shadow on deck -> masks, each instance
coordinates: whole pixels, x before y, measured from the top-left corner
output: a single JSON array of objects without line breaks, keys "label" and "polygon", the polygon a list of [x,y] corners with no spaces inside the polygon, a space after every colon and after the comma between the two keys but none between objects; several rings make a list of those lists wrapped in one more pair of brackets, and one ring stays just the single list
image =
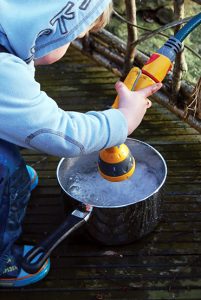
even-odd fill
[{"label": "shadow on deck", "polygon": [[[21,300],[41,298],[45,300],[58,299],[88,300],[93,299],[136,299],[140,300],[171,299],[201,299],[201,264],[200,260],[201,252],[201,171],[201,136],[195,131],[164,108],[155,103],[148,112],[142,123],[133,136],[154,146],[166,159],[168,167],[167,187],[164,202],[164,217],[159,226],[149,235],[138,242],[129,245],[117,247],[101,246],[92,241],[85,241],[78,234],[63,243],[54,252],[51,258],[52,267],[48,276],[42,282],[24,289],[12,290],[1,290],[0,295],[1,299],[17,299]],[[114,84],[117,79],[114,75],[81,54],[76,50],[71,48],[68,55],[60,62],[54,65],[39,69],[37,75],[42,87],[65,110],[85,111],[90,110],[99,110],[112,103],[115,95]],[[38,172],[40,179],[39,185],[32,195],[24,225],[23,242],[34,244],[42,239],[58,225],[65,216],[55,172],[59,159],[36,152],[24,150],[23,154],[28,164],[32,165]]]}]

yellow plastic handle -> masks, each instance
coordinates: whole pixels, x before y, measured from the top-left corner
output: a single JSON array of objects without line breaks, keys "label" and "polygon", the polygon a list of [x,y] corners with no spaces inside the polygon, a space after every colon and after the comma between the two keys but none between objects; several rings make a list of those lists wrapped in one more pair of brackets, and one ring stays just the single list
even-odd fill
[{"label": "yellow plastic handle", "polygon": [[[128,74],[125,80],[124,79],[124,83],[128,88],[130,90],[138,90],[154,84],[155,83],[151,78],[144,74],[142,74],[141,70],[137,67],[133,67]],[[119,100],[119,96],[117,95],[114,102],[112,106],[112,108],[118,108]]]},{"label": "yellow plastic handle", "polygon": [[[158,53],[154,53],[150,58],[147,63],[143,66],[142,71],[138,68],[137,67],[133,67],[128,74],[124,82],[128,89],[137,91],[144,88],[154,84],[157,82],[161,82],[165,77],[168,72],[171,68],[172,64],[170,60],[170,59],[163,55]],[[114,108],[118,108],[119,99],[118,94],[112,106]]]}]

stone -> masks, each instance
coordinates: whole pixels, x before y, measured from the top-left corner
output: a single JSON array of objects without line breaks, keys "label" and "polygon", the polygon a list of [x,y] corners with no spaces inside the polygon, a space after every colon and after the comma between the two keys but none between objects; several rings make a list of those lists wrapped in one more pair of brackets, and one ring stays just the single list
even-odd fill
[{"label": "stone", "polygon": [[163,8],[158,9],[156,13],[156,17],[161,24],[166,24],[172,22],[174,19],[174,13],[172,8],[163,7]]}]

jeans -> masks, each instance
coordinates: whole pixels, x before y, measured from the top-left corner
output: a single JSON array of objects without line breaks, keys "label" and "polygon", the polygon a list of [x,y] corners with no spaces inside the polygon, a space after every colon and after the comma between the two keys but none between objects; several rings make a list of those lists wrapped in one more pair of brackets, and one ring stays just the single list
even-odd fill
[{"label": "jeans", "polygon": [[4,267],[5,256],[6,258],[12,251],[14,244],[19,237],[22,231],[21,227],[22,223],[30,196],[30,178],[27,170],[26,165],[19,151],[18,147],[8,142],[4,141],[0,139],[0,276]]}]

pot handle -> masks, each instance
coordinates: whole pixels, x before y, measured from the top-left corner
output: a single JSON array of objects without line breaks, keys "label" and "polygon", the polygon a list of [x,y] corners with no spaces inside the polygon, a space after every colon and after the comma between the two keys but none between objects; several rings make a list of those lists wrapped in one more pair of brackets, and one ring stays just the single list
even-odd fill
[{"label": "pot handle", "polygon": [[30,250],[27,253],[22,259],[22,260],[21,264],[23,269],[28,273],[32,274],[38,272],[41,268],[54,249],[69,235],[84,224],[86,222],[87,222],[90,216],[92,210],[83,212],[77,209],[72,212],[62,224],[51,234],[43,241],[38,245],[34,247]]}]

